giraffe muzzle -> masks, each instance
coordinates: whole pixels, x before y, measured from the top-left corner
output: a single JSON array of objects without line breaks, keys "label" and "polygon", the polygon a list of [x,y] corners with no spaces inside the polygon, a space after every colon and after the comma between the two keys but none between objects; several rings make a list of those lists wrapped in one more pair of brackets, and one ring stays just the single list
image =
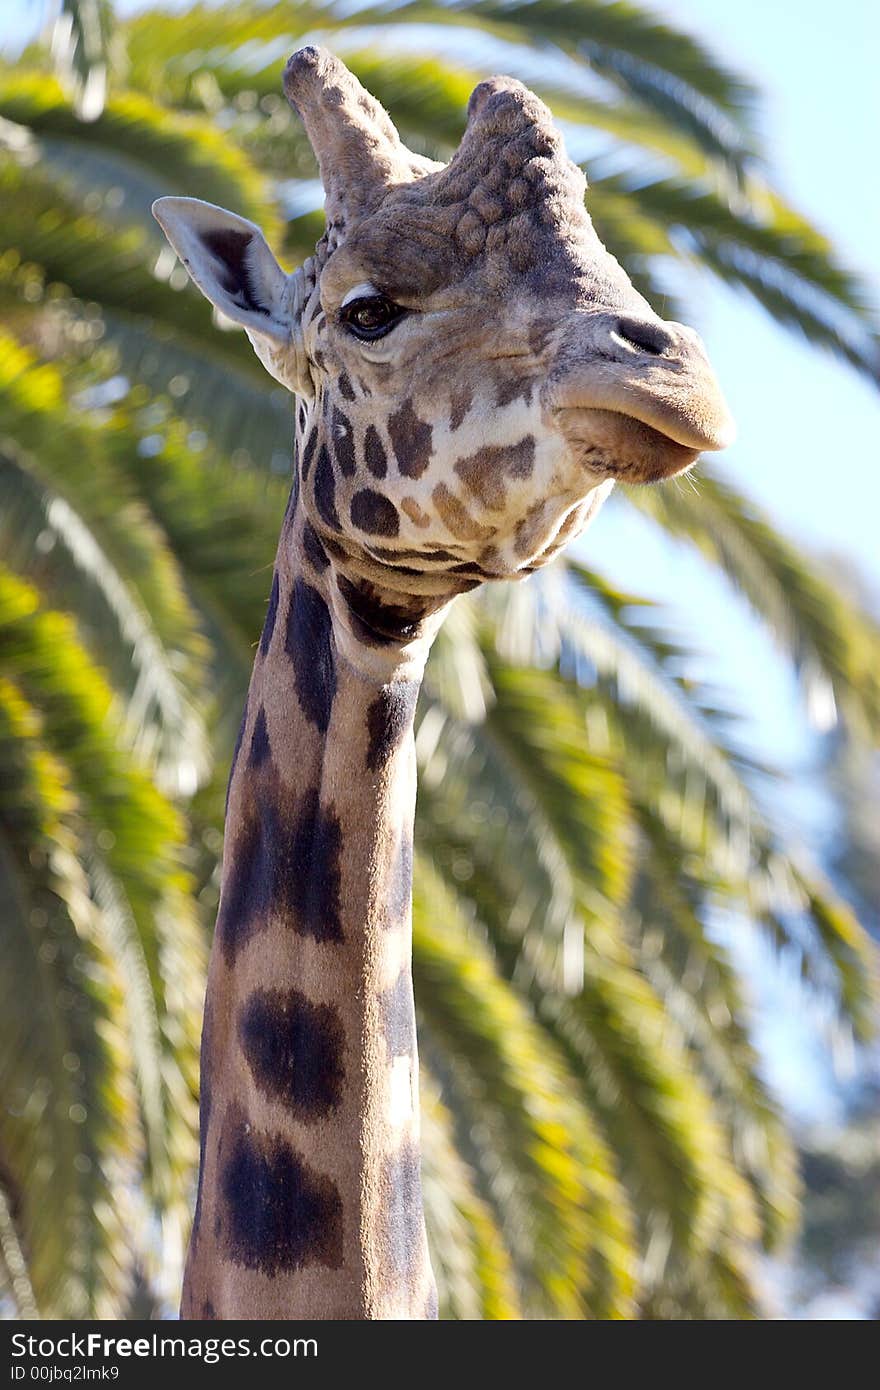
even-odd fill
[{"label": "giraffe muzzle", "polygon": [[[545,392],[545,405],[558,417],[564,432],[586,441],[593,430],[602,446],[613,449],[615,432],[624,451],[629,430],[635,446],[652,451],[654,462],[647,470],[650,476],[679,472],[702,452],[724,449],[734,441],[735,429],[733,420],[698,334],[683,325],[645,316],[580,313],[563,338]],[[620,473],[633,472],[626,458],[622,458]],[[668,460],[663,464],[664,441],[668,446]],[[617,471],[609,459],[609,472]]]}]

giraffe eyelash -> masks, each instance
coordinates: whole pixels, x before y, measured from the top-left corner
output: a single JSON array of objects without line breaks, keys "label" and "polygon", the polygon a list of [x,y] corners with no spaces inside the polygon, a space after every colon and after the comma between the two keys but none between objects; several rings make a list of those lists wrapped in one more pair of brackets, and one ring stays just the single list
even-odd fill
[{"label": "giraffe eyelash", "polygon": [[344,309],[358,299],[381,296],[382,292],[371,282],[362,282],[347,291],[340,304],[340,309]]}]

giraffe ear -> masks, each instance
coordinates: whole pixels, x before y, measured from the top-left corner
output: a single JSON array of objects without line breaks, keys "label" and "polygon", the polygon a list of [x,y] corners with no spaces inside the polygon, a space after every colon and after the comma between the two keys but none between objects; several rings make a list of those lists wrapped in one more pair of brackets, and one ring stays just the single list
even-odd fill
[{"label": "giraffe ear", "polygon": [[297,275],[287,275],[278,264],[259,228],[251,221],[201,200],[181,197],[163,197],[154,202],[151,209],[175,252],[202,293],[227,318],[243,326],[259,358],[275,378],[295,391],[301,389],[298,356],[300,286]]},{"label": "giraffe ear", "polygon": [[336,56],[322,48],[306,47],[295,52],[289,60],[284,73],[284,89],[289,102],[301,118],[318,162],[325,191],[328,223],[341,233],[348,221],[356,219],[373,210],[388,186],[409,181],[443,166],[413,153],[404,145],[388,113]]}]

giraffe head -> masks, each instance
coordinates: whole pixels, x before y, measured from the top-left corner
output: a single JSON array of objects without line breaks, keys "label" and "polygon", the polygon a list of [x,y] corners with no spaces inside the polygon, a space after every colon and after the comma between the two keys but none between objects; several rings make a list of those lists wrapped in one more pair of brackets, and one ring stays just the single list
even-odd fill
[{"label": "giraffe head", "polygon": [[257,226],[235,215],[190,199],[161,198],[154,212],[196,282],[222,313],[243,325],[267,369],[301,398],[297,414],[302,501],[318,537],[360,577],[408,594],[452,593],[484,578],[514,578],[541,565],[583,528],[615,481],[653,482],[686,470],[703,450],[726,447],[733,425],[699,339],[691,329],[659,319],[598,239],[585,207],[586,184],[581,170],[568,159],[547,107],[516,80],[494,77],[475,88],[461,145],[446,167],[414,154],[403,145],[387,114],[333,54],[307,47],[289,59],[283,84],[317,154],[326,194],[327,228],[313,258],[291,276],[282,272]]}]

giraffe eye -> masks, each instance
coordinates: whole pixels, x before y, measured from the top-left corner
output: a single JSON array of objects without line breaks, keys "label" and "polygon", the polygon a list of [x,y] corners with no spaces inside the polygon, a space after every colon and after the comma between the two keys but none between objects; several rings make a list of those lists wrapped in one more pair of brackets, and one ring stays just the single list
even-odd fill
[{"label": "giraffe eye", "polygon": [[383,295],[378,294],[356,298],[342,308],[340,315],[341,321],[354,336],[363,341],[371,341],[383,337],[404,317],[406,310]]}]

